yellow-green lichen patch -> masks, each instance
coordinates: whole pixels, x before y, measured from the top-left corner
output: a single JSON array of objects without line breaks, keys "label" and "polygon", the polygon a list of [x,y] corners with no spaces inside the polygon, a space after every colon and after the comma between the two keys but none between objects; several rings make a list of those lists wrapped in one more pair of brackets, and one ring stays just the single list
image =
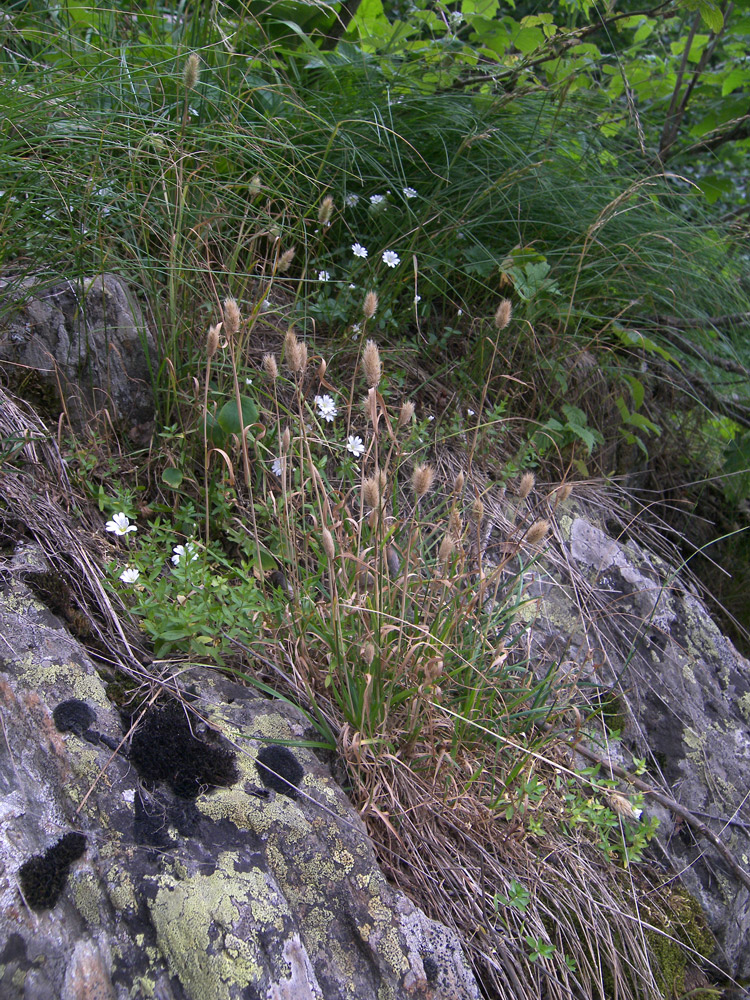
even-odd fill
[{"label": "yellow-green lichen patch", "polygon": [[144,1000],[151,1000],[155,995],[155,982],[144,976],[139,976],[134,979],[131,989],[130,995],[133,1000],[140,1000],[141,997]]},{"label": "yellow-green lichen patch", "polygon": [[749,725],[750,723],[750,691],[738,699],[738,706],[742,716]]},{"label": "yellow-green lichen patch", "polygon": [[115,909],[121,912],[129,909],[134,911],[137,907],[137,901],[135,889],[129,874],[125,870],[116,869],[109,872],[107,889],[110,900]]},{"label": "yellow-green lichen patch", "polygon": [[81,915],[90,926],[99,926],[101,922],[101,916],[100,907],[102,896],[99,882],[93,872],[84,870],[75,873],[71,880],[75,905]]},{"label": "yellow-green lichen patch", "polygon": [[[211,875],[198,874],[180,881],[164,875],[159,880],[160,886],[150,908],[159,946],[170,968],[192,1000],[230,1000],[232,986],[241,987],[260,982],[263,971],[259,958],[261,951],[254,928],[275,924],[283,903],[260,869],[243,872],[235,871],[236,854],[226,852],[220,855],[217,867]],[[250,905],[254,919],[252,930],[243,920],[245,946],[241,949],[235,945],[240,938],[236,927]],[[225,947],[226,934],[231,936],[233,955]]]},{"label": "yellow-green lichen patch", "polygon": [[70,662],[56,663],[58,662],[40,663],[29,653],[19,665],[18,675],[24,684],[33,690],[47,687],[61,681],[72,690],[72,696],[82,701],[91,701],[103,709],[110,709],[104,686],[98,677],[92,673],[86,673],[80,664]]}]

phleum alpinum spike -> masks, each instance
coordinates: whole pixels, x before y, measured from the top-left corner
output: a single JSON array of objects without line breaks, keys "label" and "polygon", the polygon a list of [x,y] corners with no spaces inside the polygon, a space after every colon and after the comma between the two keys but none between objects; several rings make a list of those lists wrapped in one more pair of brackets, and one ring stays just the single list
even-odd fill
[{"label": "phleum alpinum spike", "polygon": [[379,385],[382,375],[382,365],[378,348],[376,343],[372,340],[368,340],[363,355],[363,367],[367,384],[369,388],[375,388]]},{"label": "phleum alpinum spike", "polygon": [[533,546],[541,542],[548,532],[550,526],[548,520],[538,520],[532,524],[527,533],[525,539],[526,543]]},{"label": "phleum alpinum spike", "polygon": [[512,316],[512,302],[508,299],[503,299],[500,303],[496,311],[494,319],[497,330],[500,331],[506,328],[510,323]]},{"label": "phleum alpinum spike", "polygon": [[283,274],[289,269],[295,254],[296,248],[292,247],[288,249],[280,256],[277,267],[277,273]]},{"label": "phleum alpinum spike", "polygon": [[521,499],[525,499],[534,487],[535,483],[535,475],[531,472],[525,472],[520,479],[518,490],[518,494]]},{"label": "phleum alpinum spike", "polygon": [[421,464],[415,468],[412,477],[412,487],[417,498],[420,498],[430,491],[434,482],[435,472],[434,468],[428,464]]},{"label": "phleum alpinum spike", "polygon": [[329,195],[324,198],[319,208],[318,216],[318,220],[321,225],[327,225],[331,218],[333,212],[334,206],[333,198]]},{"label": "phleum alpinum spike", "polygon": [[262,365],[264,370],[269,377],[275,380],[278,376],[278,365],[275,356],[270,353],[263,354]]},{"label": "phleum alpinum spike", "polygon": [[398,422],[398,427],[400,428],[408,424],[413,418],[415,410],[414,404],[410,401],[404,401],[400,408]]},{"label": "phleum alpinum spike", "polygon": [[212,358],[219,346],[221,329],[223,324],[220,321],[219,323],[210,327],[207,338],[207,344],[206,346],[208,359]]},{"label": "phleum alpinum spike", "polygon": [[196,53],[191,53],[188,57],[184,66],[183,73],[183,80],[186,90],[190,91],[197,85],[200,73],[200,59]]},{"label": "phleum alpinum spike", "polygon": [[223,308],[224,314],[224,326],[227,336],[231,337],[235,335],[239,332],[241,319],[238,305],[236,301],[232,296],[225,299]]}]

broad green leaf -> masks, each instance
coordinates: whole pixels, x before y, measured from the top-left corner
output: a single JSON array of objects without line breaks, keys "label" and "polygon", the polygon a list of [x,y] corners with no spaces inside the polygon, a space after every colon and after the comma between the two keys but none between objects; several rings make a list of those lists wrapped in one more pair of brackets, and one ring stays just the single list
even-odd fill
[{"label": "broad green leaf", "polygon": [[242,413],[242,426],[240,424],[238,407],[234,399],[229,400],[218,413],[217,420],[221,428],[228,434],[240,434],[243,429],[255,423],[258,418],[258,410],[254,401],[247,397],[242,397],[241,401]]},{"label": "broad green leaf", "polygon": [[182,483],[184,477],[182,471],[174,467],[167,467],[162,474],[162,481],[168,486],[173,489],[178,489]]}]

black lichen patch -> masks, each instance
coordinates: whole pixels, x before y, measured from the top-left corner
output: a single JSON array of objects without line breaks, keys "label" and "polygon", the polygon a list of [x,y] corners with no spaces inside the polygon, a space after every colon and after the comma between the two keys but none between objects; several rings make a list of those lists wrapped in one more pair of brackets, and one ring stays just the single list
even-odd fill
[{"label": "black lichen patch", "polygon": [[82,833],[68,832],[42,855],[33,856],[19,869],[19,878],[24,897],[31,908],[35,910],[51,909],[57,902],[66,884],[70,865],[84,854],[87,840]]},{"label": "black lichen patch", "polygon": [[423,962],[423,966],[428,984],[431,986],[436,986],[438,975],[438,965],[434,958],[430,956],[422,956]]},{"label": "black lichen patch", "polygon": [[302,766],[292,752],[287,747],[271,745],[261,749],[256,759],[256,766],[263,785],[293,799],[297,798],[296,790],[305,774]]},{"label": "black lichen patch", "polygon": [[84,735],[96,720],[95,712],[83,701],[76,699],[69,699],[57,705],[53,711],[53,719],[58,732],[71,732],[80,737]]},{"label": "black lichen patch", "polygon": [[171,702],[163,707],[150,709],[143,717],[132,739],[130,759],[143,779],[150,782],[165,781],[178,797],[188,799],[195,798],[203,791],[212,787],[225,787],[234,784],[238,778],[235,754],[224,746],[210,743],[195,736],[182,706],[177,702]]}]

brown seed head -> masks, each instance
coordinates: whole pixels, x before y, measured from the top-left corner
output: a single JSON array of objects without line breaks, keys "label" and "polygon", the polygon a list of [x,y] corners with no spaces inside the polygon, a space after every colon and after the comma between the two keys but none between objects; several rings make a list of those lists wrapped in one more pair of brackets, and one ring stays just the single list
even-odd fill
[{"label": "brown seed head", "polygon": [[465,476],[463,471],[459,471],[456,477],[454,484],[454,493],[460,496],[463,492],[464,487],[465,483]]},{"label": "brown seed head", "polygon": [[460,515],[455,508],[450,512],[449,523],[449,533],[456,543],[460,541],[463,531],[463,527]]},{"label": "brown seed head", "polygon": [[439,561],[444,564],[450,560],[456,548],[456,543],[450,534],[446,534],[442,540],[439,549]]},{"label": "brown seed head", "polygon": [[191,53],[188,57],[184,66],[183,73],[183,82],[186,90],[190,91],[197,85],[200,73],[200,59],[196,53]]},{"label": "brown seed head", "polygon": [[375,645],[371,642],[366,642],[363,647],[362,652],[362,657],[366,665],[369,667],[372,663],[375,657]]},{"label": "brown seed head", "polygon": [[318,220],[321,225],[327,225],[331,218],[333,212],[334,206],[333,198],[329,195],[324,198],[320,205],[318,215]]},{"label": "brown seed head", "polygon": [[285,427],[282,436],[281,444],[281,448],[282,454],[286,454],[289,450],[291,441],[291,435],[289,427]]},{"label": "brown seed head", "polygon": [[227,336],[231,337],[239,332],[241,320],[239,308],[236,301],[232,296],[225,299],[223,308],[224,316],[224,326]]},{"label": "brown seed head", "polygon": [[369,388],[375,388],[379,385],[382,375],[382,365],[378,348],[376,343],[372,340],[368,340],[363,355],[363,367],[367,384]]},{"label": "brown seed head", "polygon": [[291,327],[286,334],[284,345],[285,357],[288,366],[293,373],[298,374],[304,371],[307,363],[307,348],[305,343],[298,340],[294,331]]},{"label": "brown seed head", "polygon": [[333,560],[335,556],[335,548],[333,538],[331,532],[324,526],[321,531],[321,540],[323,549],[329,561]]},{"label": "brown seed head", "polygon": [[417,498],[420,498],[430,491],[434,482],[435,472],[434,468],[428,464],[421,464],[415,468],[412,477],[412,487]]},{"label": "brown seed head", "polygon": [[365,319],[371,319],[376,313],[378,305],[378,297],[376,292],[372,291],[368,291],[365,297],[363,307],[363,312]]},{"label": "brown seed head", "polygon": [[295,246],[288,249],[280,256],[277,267],[277,273],[283,274],[289,269],[296,251]]},{"label": "brown seed head", "polygon": [[484,515],[484,507],[483,503],[479,497],[476,497],[472,503],[471,508],[471,518],[476,524],[480,524]]},{"label": "brown seed head", "polygon": [[557,492],[557,499],[559,503],[566,501],[572,493],[572,485],[569,483],[565,483]]},{"label": "brown seed head", "polygon": [[531,472],[525,472],[521,477],[518,488],[518,494],[521,499],[525,499],[534,487],[535,483],[535,475]]},{"label": "brown seed head", "polygon": [[207,352],[208,360],[212,358],[219,346],[220,332],[223,324],[220,321],[219,323],[209,328],[207,339]]},{"label": "brown seed head", "polygon": [[512,302],[508,299],[503,299],[500,303],[496,311],[494,319],[495,325],[498,331],[505,329],[510,323],[512,316]]},{"label": "brown seed head", "polygon": [[544,538],[548,532],[550,525],[547,520],[538,520],[532,524],[527,533],[525,539],[526,543],[533,546],[539,544]]},{"label": "brown seed head", "polygon": [[414,415],[415,409],[414,404],[410,401],[404,401],[400,408],[398,420],[398,428],[402,427],[410,423]]},{"label": "brown seed head", "polygon": [[365,504],[369,507],[374,509],[380,506],[381,494],[379,476],[373,476],[364,480],[363,485],[363,497]]},{"label": "brown seed head", "polygon": [[269,352],[263,355],[262,363],[264,370],[269,377],[275,380],[278,376],[278,365],[275,356]]}]

